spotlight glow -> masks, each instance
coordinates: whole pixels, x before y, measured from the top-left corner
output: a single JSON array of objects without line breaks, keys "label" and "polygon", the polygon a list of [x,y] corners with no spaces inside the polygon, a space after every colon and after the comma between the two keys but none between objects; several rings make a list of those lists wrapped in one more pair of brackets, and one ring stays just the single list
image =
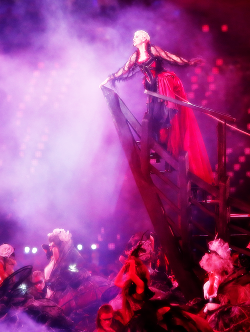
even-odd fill
[{"label": "spotlight glow", "polygon": [[24,251],[27,255],[30,251],[30,247],[25,247],[24,250]]},{"label": "spotlight glow", "polygon": [[79,251],[83,249],[83,247],[80,243],[79,245],[78,243],[77,248]]},{"label": "spotlight glow", "polygon": [[79,271],[76,266],[76,264],[72,265],[69,266],[69,271],[74,272],[79,272]]},{"label": "spotlight glow", "polygon": [[97,245],[96,244],[92,244],[91,247],[92,250],[96,250],[97,249]]},{"label": "spotlight glow", "polygon": [[27,285],[26,284],[22,284],[19,286],[19,290],[20,289],[24,291],[27,289]]},{"label": "spotlight glow", "polygon": [[33,254],[37,253],[38,250],[35,246],[33,249],[32,247],[32,252]]}]

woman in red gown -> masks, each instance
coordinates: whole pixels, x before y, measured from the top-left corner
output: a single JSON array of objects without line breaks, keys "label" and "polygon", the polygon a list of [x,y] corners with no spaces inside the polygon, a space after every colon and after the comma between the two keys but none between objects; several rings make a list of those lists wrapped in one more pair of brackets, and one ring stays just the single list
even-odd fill
[{"label": "woman in red gown", "polygon": [[[214,182],[212,171],[204,143],[196,120],[192,110],[184,106],[182,106],[150,96],[148,106],[152,119],[153,132],[157,141],[165,146],[168,152],[177,159],[181,151],[187,151],[189,156],[189,163],[191,172],[192,172],[210,184]],[[143,82],[145,89],[182,101],[186,101],[186,97],[182,83],[174,72],[167,71],[164,67],[164,63],[184,66],[200,64],[200,59],[193,59],[189,61],[165,51],[159,47],[150,44],[150,37],[145,31],[139,30],[134,34],[133,44],[137,49],[122,68],[107,78],[101,85],[105,85],[109,81],[112,83],[128,79],[139,71],[144,74],[144,78]]]}]

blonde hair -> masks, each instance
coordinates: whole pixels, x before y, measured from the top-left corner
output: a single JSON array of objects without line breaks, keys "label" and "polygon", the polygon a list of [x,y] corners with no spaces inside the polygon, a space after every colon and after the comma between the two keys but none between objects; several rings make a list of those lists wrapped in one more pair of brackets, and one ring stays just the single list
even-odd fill
[{"label": "blonde hair", "polygon": [[145,39],[149,42],[150,41],[150,37],[148,33],[146,31],[142,30],[139,30],[135,32],[136,34],[136,32],[139,33],[144,37],[145,37]]}]

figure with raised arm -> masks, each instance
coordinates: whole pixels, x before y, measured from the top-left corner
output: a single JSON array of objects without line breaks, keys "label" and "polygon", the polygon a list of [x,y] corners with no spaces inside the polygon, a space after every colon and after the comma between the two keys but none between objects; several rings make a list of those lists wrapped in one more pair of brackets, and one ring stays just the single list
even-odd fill
[{"label": "figure with raised arm", "polygon": [[[180,106],[170,101],[164,101],[158,98],[150,96],[148,100],[148,111],[151,117],[152,128],[153,136],[159,143],[163,145],[172,156],[177,159],[182,151],[188,151],[189,159],[190,170],[195,174],[210,184],[214,183],[212,171],[203,140],[196,120],[192,110],[184,106]],[[143,82],[145,89],[154,92],[182,101],[186,101],[186,97],[182,83],[175,73],[166,69],[166,65],[191,66],[201,64],[201,59],[192,59],[189,61],[181,57],[172,54],[150,43],[150,38],[147,32],[140,30],[134,33],[133,44],[137,49],[130,57],[126,64],[115,73],[109,76],[101,85],[102,86],[109,82],[113,84],[120,81],[127,80],[135,74],[140,71],[144,74]]]},{"label": "figure with raised arm", "polygon": [[2,244],[0,247],[0,284],[9,276],[14,272],[14,267],[16,264],[14,248],[11,245],[7,244]]}]

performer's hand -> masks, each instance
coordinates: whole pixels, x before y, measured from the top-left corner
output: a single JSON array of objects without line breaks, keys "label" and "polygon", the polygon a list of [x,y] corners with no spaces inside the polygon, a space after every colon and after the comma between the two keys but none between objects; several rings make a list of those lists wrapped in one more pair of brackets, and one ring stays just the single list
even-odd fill
[{"label": "performer's hand", "polygon": [[203,65],[205,63],[204,59],[200,58],[195,58],[191,59],[189,63],[191,64],[189,65],[196,66]]},{"label": "performer's hand", "polygon": [[99,88],[100,88],[104,85],[108,83],[110,81],[110,77],[108,77],[105,81],[100,84]]}]

